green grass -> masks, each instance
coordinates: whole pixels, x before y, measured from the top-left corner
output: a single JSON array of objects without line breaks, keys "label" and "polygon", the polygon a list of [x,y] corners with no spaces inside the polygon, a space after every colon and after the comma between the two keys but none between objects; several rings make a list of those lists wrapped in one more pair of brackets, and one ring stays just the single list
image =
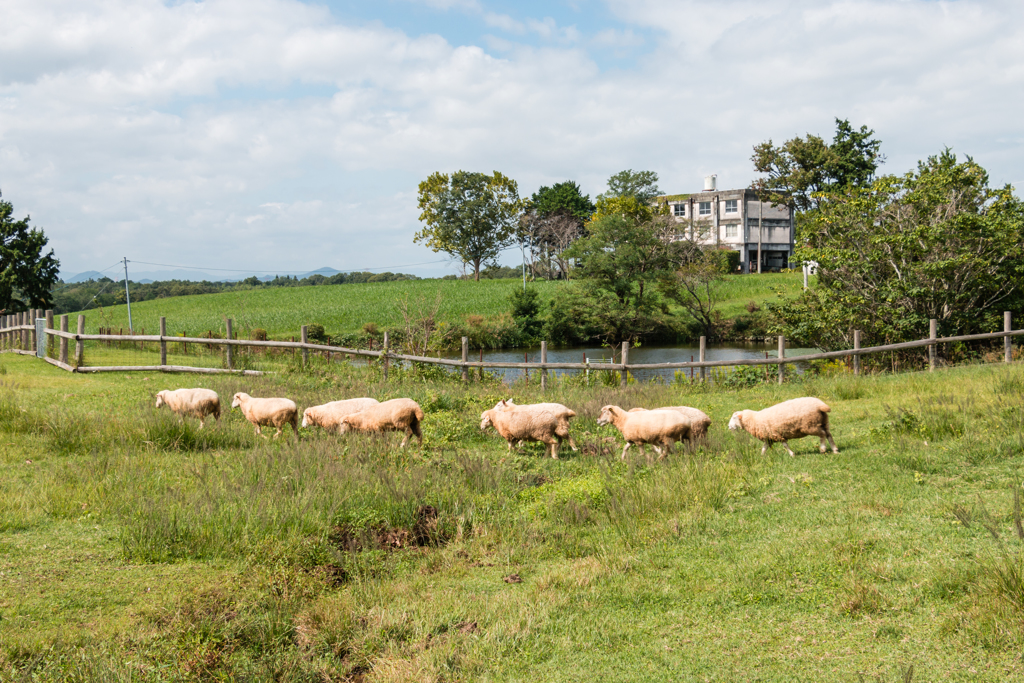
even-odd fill
[{"label": "green grass", "polygon": [[[522,283],[514,280],[457,281],[424,280],[309,287],[276,288],[160,299],[133,303],[132,314],[135,330],[157,334],[160,316],[166,316],[168,333],[198,336],[210,331],[223,333],[225,318],[232,317],[236,333],[245,337],[254,328],[265,329],[273,338],[298,337],[302,324],[321,323],[330,334],[358,332],[365,323],[376,323],[381,329],[399,327],[403,321],[397,302],[408,299],[413,306],[432,304],[440,291],[442,299],[439,317],[444,321],[463,321],[467,315],[492,316],[509,310],[508,297]],[[799,272],[756,276],[729,275],[725,280],[720,311],[726,318],[743,313],[749,300],[761,305],[766,301],[798,294],[802,281]],[[85,312],[87,333],[95,333],[100,326],[128,329],[127,306],[116,306]],[[543,303],[547,305],[557,288],[567,285],[561,282],[539,281],[530,285],[539,290]]]},{"label": "green grass", "polygon": [[[310,372],[256,378],[153,375],[72,376],[30,358],[3,355],[0,379],[0,680],[283,680],[566,681],[605,680],[827,681],[896,680],[912,665],[915,680],[1003,681],[1022,677],[1022,547],[1014,531],[1014,494],[1024,477],[1024,366],[984,365],[902,376],[810,377],[798,383],[721,392],[691,385],[631,384],[626,390],[558,383],[545,395],[578,411],[572,427],[582,450],[552,461],[537,443],[509,453],[503,441],[478,429],[480,411],[508,394],[525,403],[542,398],[536,385],[461,384],[405,370],[384,385],[372,370],[314,363]],[[348,396],[413,397],[425,408],[425,447],[397,451],[398,437],[336,436],[305,429],[303,441],[258,439],[236,410],[204,429],[153,408],[153,392],[178,386],[214,387],[226,403],[235,391],[294,397],[301,407]],[[698,405],[714,418],[708,446],[649,465],[640,457],[622,463],[616,431],[595,425],[600,407],[607,405]],[[811,394],[828,401],[840,454],[819,455],[813,438],[794,442],[795,459],[776,446],[761,458],[759,444],[724,429],[731,411]]]}]

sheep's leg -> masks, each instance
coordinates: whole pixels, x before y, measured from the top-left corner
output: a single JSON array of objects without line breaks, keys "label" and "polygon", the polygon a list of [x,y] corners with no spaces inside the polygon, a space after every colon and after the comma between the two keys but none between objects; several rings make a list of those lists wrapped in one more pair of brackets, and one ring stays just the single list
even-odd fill
[{"label": "sheep's leg", "polygon": [[787,440],[784,440],[781,442],[791,457],[795,457],[795,454],[790,447]]},{"label": "sheep's leg", "polygon": [[[200,417],[200,429],[203,429],[204,427],[204,418],[202,417]],[[824,449],[824,446],[821,447]]]},{"label": "sheep's leg", "polygon": [[820,437],[819,438],[819,452],[823,454],[826,453],[826,442],[825,438],[822,436]]},{"label": "sheep's leg", "polygon": [[631,443],[627,441],[622,452],[621,456],[621,460],[624,460],[627,452],[631,445]]},{"label": "sheep's leg", "polygon": [[273,437],[275,439],[279,437],[282,433],[282,427],[277,425],[276,430],[276,431]]},{"label": "sheep's leg", "polygon": [[568,437],[569,444],[573,452],[579,451],[578,450],[577,446],[572,437],[571,434]]},{"label": "sheep's leg", "polygon": [[553,439],[548,443],[550,447],[551,457],[554,459],[558,459],[558,454],[560,442],[558,439]]},{"label": "sheep's leg", "polygon": [[399,448],[401,449],[405,447],[409,439],[410,433],[406,432],[400,444]]},{"label": "sheep's leg", "polygon": [[[839,450],[831,435],[830,431],[826,426],[825,431],[825,436],[826,436],[834,454],[838,454]],[[822,452],[824,452],[824,445],[822,448]]]},{"label": "sheep's leg", "polygon": [[761,454],[763,457],[766,453],[767,449],[771,447],[774,444],[770,441],[765,441],[763,444]]}]

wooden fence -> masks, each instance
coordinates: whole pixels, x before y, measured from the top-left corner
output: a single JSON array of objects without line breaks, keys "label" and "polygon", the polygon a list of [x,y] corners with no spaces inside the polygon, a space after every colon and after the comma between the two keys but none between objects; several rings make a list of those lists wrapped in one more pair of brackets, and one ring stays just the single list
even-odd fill
[{"label": "wooden fence", "polygon": [[[160,317],[160,335],[131,335],[85,334],[85,315],[78,315],[76,333],[69,332],[69,315],[60,315],[58,330],[54,326],[53,311],[31,310],[23,313],[0,316],[0,352],[33,355],[69,372],[85,373],[146,371],[259,375],[260,371],[234,368],[233,347],[270,348],[301,350],[303,364],[308,363],[310,352],[326,355],[328,360],[335,354],[383,359],[383,376],[387,379],[390,361],[425,363],[460,368],[463,381],[468,381],[471,368],[521,369],[540,372],[542,388],[546,387],[548,370],[596,370],[590,363],[547,362],[547,343],[542,341],[539,362],[469,361],[468,339],[463,336],[461,360],[444,359],[391,353],[387,331],[380,351],[308,343],[307,326],[302,326],[300,342],[243,340],[233,339],[232,320],[226,319],[226,338],[166,336],[166,318]],[[619,372],[622,386],[626,386],[629,371],[671,369],[679,370],[698,369],[704,381],[707,368],[741,366],[778,365],[778,382],[783,383],[786,363],[852,357],[854,375],[861,373],[860,358],[865,355],[927,347],[930,371],[935,369],[937,344],[1004,339],[1004,362],[1012,361],[1012,338],[1024,334],[1024,330],[1013,330],[1011,312],[1004,312],[1004,331],[990,333],[937,338],[937,320],[931,320],[929,338],[915,341],[861,348],[859,331],[855,331],[853,349],[810,354],[787,358],[785,337],[778,337],[778,356],[774,358],[706,361],[706,339],[700,338],[700,361],[641,364],[629,364],[629,342],[622,344],[620,362],[602,363],[599,369]],[[84,362],[84,345],[85,341],[158,343],[160,351],[160,364],[145,366],[86,366]],[[167,343],[190,343],[223,347],[224,369],[167,365]],[[74,357],[69,356],[71,342],[75,344]]]}]

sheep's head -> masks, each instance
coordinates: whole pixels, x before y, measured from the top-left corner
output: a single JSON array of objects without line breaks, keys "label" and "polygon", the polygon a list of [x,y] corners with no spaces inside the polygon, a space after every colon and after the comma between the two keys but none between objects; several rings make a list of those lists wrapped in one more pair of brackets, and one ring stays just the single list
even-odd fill
[{"label": "sheep's head", "polygon": [[613,406],[607,405],[602,407],[600,415],[596,423],[600,426],[604,426],[611,423],[613,414],[612,410]]},{"label": "sheep's head", "polygon": [[304,429],[314,423],[310,415],[310,408],[307,408],[303,413],[303,417],[301,425]]},{"label": "sheep's head", "polygon": [[495,410],[502,410],[514,407],[518,404],[514,403],[513,399],[509,399],[503,399],[497,403],[494,407]]},{"label": "sheep's head", "polygon": [[480,429],[485,430],[492,425],[491,415],[490,417],[489,411],[484,411],[481,415],[481,420]]},{"label": "sheep's head", "polygon": [[733,413],[728,424],[728,428],[733,431],[743,428],[742,421],[742,411],[738,411]]},{"label": "sheep's head", "polygon": [[156,408],[159,408],[165,405],[165,401],[164,397],[165,391],[157,392],[156,399]]},{"label": "sheep's head", "polygon": [[352,429],[348,416],[341,417],[338,427],[338,434],[344,434],[348,432]]},{"label": "sheep's head", "polygon": [[233,408],[239,407],[244,399],[249,397],[248,395],[242,392],[234,394],[231,406]]}]

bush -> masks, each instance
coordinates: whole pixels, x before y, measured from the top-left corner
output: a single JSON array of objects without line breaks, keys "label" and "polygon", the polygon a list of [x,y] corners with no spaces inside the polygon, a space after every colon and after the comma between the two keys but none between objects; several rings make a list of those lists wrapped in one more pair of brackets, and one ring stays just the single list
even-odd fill
[{"label": "bush", "polygon": [[267,330],[260,328],[255,328],[251,330],[250,336],[250,340],[255,341],[267,341]]},{"label": "bush", "polygon": [[307,340],[311,342],[326,343],[329,339],[327,334],[323,325],[317,323],[307,324]]}]

